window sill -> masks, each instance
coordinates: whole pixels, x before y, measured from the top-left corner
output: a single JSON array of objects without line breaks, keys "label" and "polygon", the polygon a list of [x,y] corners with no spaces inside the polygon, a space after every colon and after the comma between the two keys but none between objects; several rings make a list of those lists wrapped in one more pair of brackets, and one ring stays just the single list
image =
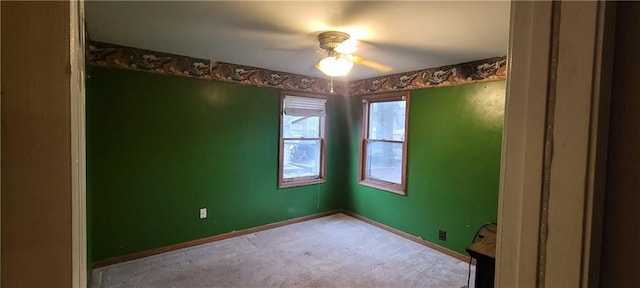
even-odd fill
[{"label": "window sill", "polygon": [[319,178],[321,179],[301,180],[296,180],[288,182],[280,182],[278,186],[278,188],[290,188],[294,187],[312,185],[327,182],[325,181],[327,180]]},{"label": "window sill", "polygon": [[395,185],[389,184],[385,182],[373,180],[366,179],[360,181],[359,184],[365,186],[369,187],[374,188],[388,192],[401,195],[406,196],[406,192],[401,185]]}]

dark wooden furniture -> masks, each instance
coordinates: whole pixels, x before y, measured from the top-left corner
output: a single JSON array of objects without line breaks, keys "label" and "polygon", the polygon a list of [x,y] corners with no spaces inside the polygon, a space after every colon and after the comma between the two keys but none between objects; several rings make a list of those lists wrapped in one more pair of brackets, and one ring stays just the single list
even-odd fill
[{"label": "dark wooden furniture", "polygon": [[476,259],[475,288],[494,288],[495,266],[496,240],[496,224],[491,224],[482,227],[475,242],[468,246],[466,250],[472,258]]}]

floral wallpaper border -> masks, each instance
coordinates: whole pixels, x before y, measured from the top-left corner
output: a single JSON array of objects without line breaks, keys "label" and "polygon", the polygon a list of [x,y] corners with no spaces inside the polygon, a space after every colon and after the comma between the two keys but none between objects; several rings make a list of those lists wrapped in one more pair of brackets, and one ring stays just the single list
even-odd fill
[{"label": "floral wallpaper border", "polygon": [[[157,73],[201,79],[214,80],[260,86],[264,86],[288,90],[325,94],[331,94],[329,80],[320,78],[276,71],[253,67],[176,55],[92,41],[88,44],[87,63],[91,65]],[[336,94],[345,95],[346,83],[334,80],[334,90]]]},{"label": "floral wallpaper border", "polygon": [[409,90],[432,87],[438,87],[451,86],[483,82],[505,80],[507,77],[507,65],[506,56],[499,57],[446,66],[396,74],[354,81],[349,82],[349,95],[358,95],[378,93],[403,90]]},{"label": "floral wallpaper border", "polygon": [[[195,78],[277,88],[285,90],[290,90],[324,94],[331,94],[329,80],[320,78],[270,70],[259,68],[195,58],[92,41],[87,45],[87,63],[93,65]],[[348,82],[334,81],[334,90],[337,95],[358,95],[380,93],[403,90],[460,85],[481,82],[505,80],[507,76],[507,64],[506,57],[498,57],[465,63],[396,74]]]}]

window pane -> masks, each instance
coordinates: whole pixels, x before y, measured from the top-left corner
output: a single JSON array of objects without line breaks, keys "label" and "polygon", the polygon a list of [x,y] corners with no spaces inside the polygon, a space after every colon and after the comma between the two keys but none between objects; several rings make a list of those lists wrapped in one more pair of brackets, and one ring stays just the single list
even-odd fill
[{"label": "window pane", "polygon": [[370,104],[369,119],[369,138],[379,140],[393,140],[404,141],[405,129],[405,109],[406,101],[402,100],[400,101],[378,102],[374,102]]},{"label": "window pane", "polygon": [[283,138],[320,138],[320,129],[319,127],[320,117],[316,116],[295,116],[283,115],[283,122],[282,126],[283,132]]},{"label": "window pane", "polygon": [[314,176],[319,177],[320,173],[320,140],[284,140],[283,161],[283,179]]},{"label": "window pane", "polygon": [[372,141],[368,141],[367,148],[365,173],[367,178],[380,180],[400,184],[402,180],[402,154],[403,144],[401,143],[384,142]]}]

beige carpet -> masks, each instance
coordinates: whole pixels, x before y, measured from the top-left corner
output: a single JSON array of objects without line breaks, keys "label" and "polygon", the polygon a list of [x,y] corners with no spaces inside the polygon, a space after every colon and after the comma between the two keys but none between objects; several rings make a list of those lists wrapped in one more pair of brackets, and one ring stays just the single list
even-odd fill
[{"label": "beige carpet", "polygon": [[[93,270],[93,288],[138,287],[168,287],[185,288],[208,287],[435,287],[459,288],[467,285],[468,263],[456,259],[388,232],[344,214],[335,214],[326,217],[167,253]],[[473,265],[471,283],[474,278]]]}]

